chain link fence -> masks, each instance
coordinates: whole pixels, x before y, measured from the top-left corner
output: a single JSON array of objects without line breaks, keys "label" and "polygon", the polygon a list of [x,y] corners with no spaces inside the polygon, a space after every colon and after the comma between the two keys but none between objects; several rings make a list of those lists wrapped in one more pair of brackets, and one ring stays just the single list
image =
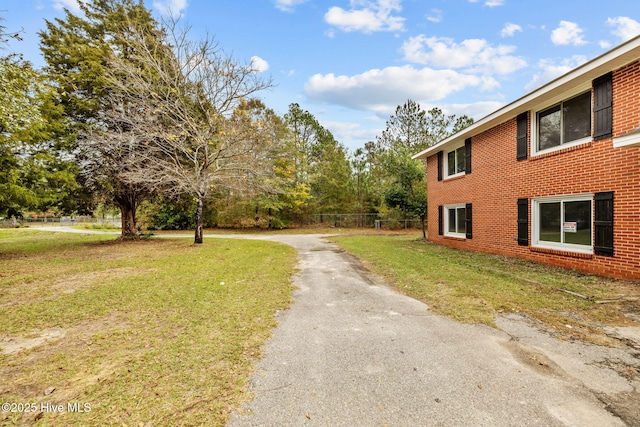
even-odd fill
[{"label": "chain link fence", "polygon": [[81,224],[102,224],[117,227],[121,226],[121,218],[118,216],[93,217],[89,216],[64,216],[62,217],[33,217],[0,219],[0,228],[12,228],[24,226],[71,226]]},{"label": "chain link fence", "polygon": [[[422,225],[420,218],[406,219],[401,219],[386,217],[373,213],[365,213],[363,214],[313,214],[304,216],[298,223],[302,226],[309,226],[345,228],[405,229],[420,229]],[[121,226],[121,218],[117,216],[91,217],[90,216],[65,216],[61,217],[30,217],[18,219],[13,218],[7,219],[0,219],[0,228],[12,228],[24,226],[71,226],[81,224],[102,224],[117,227]]]},{"label": "chain link fence", "polygon": [[364,214],[317,214],[307,215],[303,220],[303,226],[326,226],[340,228],[364,228],[387,229],[419,229],[423,226],[420,218],[406,219],[401,219],[382,217],[378,214],[372,213],[366,213]]}]

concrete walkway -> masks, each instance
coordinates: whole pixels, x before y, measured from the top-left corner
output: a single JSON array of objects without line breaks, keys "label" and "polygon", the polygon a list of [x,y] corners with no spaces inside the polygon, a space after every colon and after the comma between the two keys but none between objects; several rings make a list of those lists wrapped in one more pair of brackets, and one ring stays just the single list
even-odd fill
[{"label": "concrete walkway", "polygon": [[[524,344],[515,336],[484,326],[464,325],[430,313],[426,305],[396,292],[379,282],[363,269],[358,261],[318,236],[268,236],[298,249],[300,256],[299,272],[293,280],[297,288],[292,307],[278,315],[279,322],[251,381],[251,390],[255,398],[231,418],[228,427],[254,426],[620,426],[626,423],[605,409],[605,405],[579,377],[583,374],[570,375],[538,348]],[[504,328],[517,330],[532,342],[536,342],[535,328],[526,329],[527,321],[515,317],[503,319]],[[611,382],[602,387],[617,393],[634,393],[634,385],[614,374],[605,377]],[[593,360],[566,360],[578,370]],[[600,371],[583,375],[593,381]]]}]

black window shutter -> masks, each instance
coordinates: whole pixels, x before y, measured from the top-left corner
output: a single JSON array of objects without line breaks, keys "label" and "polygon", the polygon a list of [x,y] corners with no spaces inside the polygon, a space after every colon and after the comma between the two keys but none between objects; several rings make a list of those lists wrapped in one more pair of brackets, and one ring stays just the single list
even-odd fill
[{"label": "black window shutter", "polygon": [[598,255],[610,256],[614,256],[614,245],[613,222],[614,211],[613,198],[613,192],[601,192],[595,194],[595,220],[594,224],[595,232],[595,238],[594,253]]},{"label": "black window shutter", "polygon": [[518,244],[522,246],[528,246],[529,242],[528,235],[528,198],[522,198],[517,201],[518,212],[518,216],[517,220],[518,224]]},{"label": "black window shutter", "polygon": [[598,78],[593,81],[594,97],[594,132],[593,136],[594,140],[599,140],[612,136],[612,72]]},{"label": "black window shutter", "polygon": [[466,174],[470,174],[472,170],[471,167],[471,138],[467,138],[465,141],[465,172]]},{"label": "black window shutter", "polygon": [[466,238],[468,239],[472,239],[472,205],[473,204],[469,203],[465,205],[465,220]]},{"label": "black window shutter", "polygon": [[527,150],[527,141],[528,119],[528,113],[526,112],[517,116],[517,160],[522,160],[527,159],[528,155]]},{"label": "black window shutter", "polygon": [[444,217],[444,208],[442,205],[438,206],[438,233],[439,235],[443,235],[444,225],[444,221],[443,223]]},{"label": "black window shutter", "polygon": [[438,181],[442,181],[443,177],[443,152],[441,151],[440,150],[437,154],[437,161],[438,177]]}]

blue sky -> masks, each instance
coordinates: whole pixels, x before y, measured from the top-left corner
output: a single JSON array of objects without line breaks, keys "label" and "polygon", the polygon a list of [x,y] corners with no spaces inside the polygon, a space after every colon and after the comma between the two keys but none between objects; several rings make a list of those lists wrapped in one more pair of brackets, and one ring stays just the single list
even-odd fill
[{"label": "blue sky", "polygon": [[[524,0],[161,0],[144,0],[158,19],[171,13],[180,15],[192,28],[192,38],[211,36],[240,62],[252,62],[266,75],[271,76],[276,86],[260,94],[266,105],[282,115],[296,101],[352,151],[380,134],[394,109],[409,99],[419,102],[425,110],[436,106],[451,114],[466,114],[478,119],[575,67],[597,56],[640,33],[640,6],[637,0],[592,1]],[[76,9],[76,0],[0,0],[4,27],[12,31],[23,29],[23,42],[12,42],[8,50],[23,53],[25,58],[40,66],[43,62],[39,54],[37,31],[44,29],[44,20],[63,16],[62,8]]]}]

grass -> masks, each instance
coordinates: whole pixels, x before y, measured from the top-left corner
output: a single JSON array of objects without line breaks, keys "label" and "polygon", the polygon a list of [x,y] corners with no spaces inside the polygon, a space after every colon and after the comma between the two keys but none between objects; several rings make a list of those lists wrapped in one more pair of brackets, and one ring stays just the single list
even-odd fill
[{"label": "grass", "polygon": [[[205,240],[207,235],[218,234],[227,234],[231,235],[246,234],[277,235],[306,234],[351,234],[355,233],[360,234],[398,234],[398,230],[375,230],[372,228],[350,228],[322,226],[304,226],[306,227],[278,229],[248,228],[206,228],[204,232]],[[151,230],[149,232],[155,235],[172,234],[189,235],[194,235],[194,230]]]},{"label": "grass", "polygon": [[[66,410],[61,413],[0,413],[0,425],[130,425],[224,425],[230,412],[248,398],[246,384],[261,347],[275,325],[274,313],[290,305],[292,288],[290,278],[296,258],[295,251],[287,246],[269,242],[209,239],[202,245],[191,245],[188,239],[159,239],[141,242],[119,242],[106,235],[61,234],[31,230],[0,230],[0,348],[0,396],[0,402],[63,404]],[[90,404],[90,413],[68,413],[65,405],[75,402]],[[6,353],[8,345],[25,344],[27,348]]]},{"label": "grass", "polygon": [[89,230],[96,230],[115,231],[119,231],[122,229],[119,225],[112,223],[81,223],[74,226],[76,228],[84,229]]},{"label": "grass", "polygon": [[[393,283],[397,290],[428,304],[433,311],[466,323],[481,323],[494,326],[496,315],[503,313],[524,313],[559,331],[564,338],[574,337],[604,344],[613,344],[601,331],[601,327],[607,325],[629,325],[633,322],[624,313],[640,314],[640,285],[632,282],[608,279],[547,266],[515,258],[458,250],[425,242],[415,235],[393,237],[363,236],[340,236],[332,238],[342,247],[362,260],[371,271]],[[574,294],[586,296],[586,300]]]},{"label": "grass", "polygon": [[[64,234],[24,229],[0,231],[0,348],[0,402],[64,405],[63,413],[0,413],[0,425],[80,425],[85,426],[120,425],[224,425],[231,411],[247,399],[246,384],[262,345],[275,325],[274,314],[291,303],[290,277],[297,256],[289,246],[257,241],[207,239],[204,245],[190,245],[190,239],[156,239],[140,242],[120,242],[107,235]],[[507,257],[460,251],[423,242],[417,235],[345,235],[345,229],[332,239],[361,259],[369,269],[393,283],[399,291],[426,302],[433,311],[464,322],[494,325],[497,313],[522,312],[565,334],[605,344],[608,339],[598,331],[602,325],[625,325],[631,322],[624,312],[639,313],[640,287],[635,283],[600,278]],[[69,413],[68,404],[88,404],[91,412]],[[564,291],[589,296],[586,300]]]}]

